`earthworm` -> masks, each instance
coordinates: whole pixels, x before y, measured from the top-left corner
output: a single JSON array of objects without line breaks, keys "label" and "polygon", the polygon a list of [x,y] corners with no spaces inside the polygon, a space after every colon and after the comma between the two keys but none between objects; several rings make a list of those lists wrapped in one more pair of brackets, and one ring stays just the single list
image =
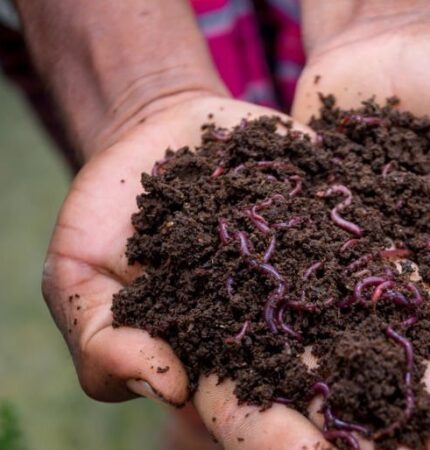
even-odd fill
[{"label": "earthworm", "polygon": [[239,129],[243,130],[246,126],[248,122],[247,119],[243,118],[242,118],[239,125]]},{"label": "earthworm", "polygon": [[265,209],[273,204],[274,201],[280,199],[285,200],[285,197],[281,194],[276,194],[271,197],[265,200],[258,204],[255,204],[251,209],[246,212],[248,216],[252,222],[258,229],[264,233],[267,233],[270,229],[269,225],[266,219],[262,215],[257,212],[260,210]]},{"label": "earthworm", "polygon": [[263,311],[263,315],[266,322],[269,328],[273,333],[277,333],[278,331],[275,321],[275,311],[277,307],[285,292],[286,287],[284,278],[282,276],[275,267],[267,263],[264,263],[257,266],[257,269],[262,272],[274,279],[277,283],[277,287],[275,291],[270,294],[264,306]]},{"label": "earthworm", "polygon": [[243,256],[251,256],[250,247],[250,242],[248,238],[245,233],[246,232],[241,231],[237,231],[234,236],[235,236],[235,238],[239,240],[240,246],[240,254]]},{"label": "earthworm", "polygon": [[246,320],[242,326],[240,330],[236,335],[228,337],[224,340],[225,343],[230,344],[241,341],[245,335],[250,325],[250,321],[248,320]]},{"label": "earthworm", "polygon": [[391,288],[395,286],[395,282],[391,280],[387,280],[379,284],[375,289],[373,293],[371,298],[371,302],[375,303],[379,300],[386,290]]},{"label": "earthworm", "polygon": [[331,427],[334,427],[340,430],[347,431],[356,431],[366,435],[369,434],[368,429],[364,426],[343,421],[335,417],[328,402],[328,398],[330,394],[330,389],[326,382],[317,382],[311,387],[311,391],[315,394],[319,394],[323,396],[325,402],[323,407],[323,411],[325,420],[324,427],[326,430]]},{"label": "earthworm", "polygon": [[223,245],[227,244],[230,239],[230,236],[227,227],[227,220],[223,218],[219,218],[218,221],[218,228],[219,236],[221,241]]},{"label": "earthworm", "polygon": [[340,301],[338,305],[340,309],[345,309],[353,305],[357,301],[355,297],[352,295],[348,296]]},{"label": "earthworm", "polygon": [[340,121],[340,127],[343,127],[348,124],[354,122],[360,124],[371,125],[380,126],[378,125],[383,125],[385,123],[383,119],[376,117],[371,116],[367,117],[360,114],[351,114],[343,117]]},{"label": "earthworm", "polygon": [[396,249],[388,249],[380,251],[379,254],[382,258],[405,258],[411,255],[412,251],[408,249],[400,249],[394,248]]},{"label": "earthworm", "polygon": [[233,169],[233,173],[237,174],[238,173],[245,168],[245,165],[243,164],[241,164],[239,165]]},{"label": "earthworm", "polygon": [[378,286],[385,282],[386,278],[378,276],[370,276],[365,278],[357,283],[354,289],[354,295],[357,300],[358,301],[362,303],[366,302],[363,295],[363,290],[368,287],[373,286]]},{"label": "earthworm", "polygon": [[417,316],[413,316],[409,318],[404,320],[405,321],[400,322],[400,325],[404,327],[408,328],[412,326],[417,323],[418,319]]},{"label": "earthworm", "polygon": [[356,260],[351,263],[347,265],[345,271],[349,273],[354,271],[362,267],[368,263],[373,260],[373,255],[369,254],[365,254]]},{"label": "earthworm", "polygon": [[271,225],[271,228],[276,229],[286,229],[295,227],[300,224],[305,220],[305,218],[301,216],[296,216],[287,221],[275,223]]},{"label": "earthworm", "polygon": [[332,306],[335,302],[335,298],[333,297],[331,297],[327,299],[323,304],[324,307]]},{"label": "earthworm", "polygon": [[155,162],[151,172],[151,175],[155,177],[160,175],[160,169],[172,158],[170,157],[166,157],[162,159]]},{"label": "earthworm", "polygon": [[340,430],[328,430],[324,432],[323,431],[323,435],[326,440],[331,442],[336,440],[339,439],[344,441],[354,450],[360,450],[360,446],[358,440],[350,433],[346,431]]},{"label": "earthworm", "polygon": [[279,328],[287,334],[299,340],[302,340],[302,336],[299,332],[295,331],[292,327],[286,324],[284,319],[284,315],[286,308],[286,304],[282,304],[284,305],[278,310],[277,319],[277,323]]},{"label": "earthworm", "polygon": [[290,301],[284,305],[286,309],[290,309],[298,311],[301,311],[314,312],[318,310],[318,306],[314,304],[306,303],[304,301],[298,302],[299,301],[294,302]]},{"label": "earthworm", "polygon": [[268,247],[263,257],[263,262],[266,263],[269,261],[275,249],[276,245],[276,235],[274,234],[271,239]]},{"label": "earthworm", "polygon": [[340,193],[346,195],[346,199],[338,204],[331,210],[330,215],[334,223],[339,227],[358,237],[362,236],[363,232],[362,228],[355,224],[343,218],[339,215],[339,211],[344,209],[350,205],[352,201],[352,193],[346,186],[338,184],[332,186],[325,192],[325,196],[331,196],[334,194],[338,194]]},{"label": "earthworm", "polygon": [[280,274],[275,267],[267,263],[263,263],[258,266],[258,269],[263,272],[267,274],[273,278],[278,282],[278,292],[279,294],[284,293],[285,289],[285,282],[284,278]]},{"label": "earthworm", "polygon": [[211,131],[210,129],[210,133],[215,139],[223,141],[227,141],[230,137],[230,135],[225,131],[221,130],[217,129],[219,130],[212,129]]},{"label": "earthworm", "polygon": [[405,295],[400,292],[391,290],[395,285],[394,281],[388,280],[379,284],[375,289],[373,293],[371,298],[371,302],[376,303],[380,298],[384,299],[384,298],[388,299],[394,303],[401,306],[419,306],[423,301],[422,295],[417,287],[412,283],[407,283],[404,287],[410,292],[414,295],[413,300],[408,300]]},{"label": "earthworm", "polygon": [[302,277],[303,280],[307,280],[311,274],[317,270],[322,266],[322,262],[320,261],[313,263],[304,273]]},{"label": "earthworm", "polygon": [[292,404],[293,402],[293,401],[285,397],[279,396],[273,398],[273,402],[281,404],[288,406]]},{"label": "earthworm", "polygon": [[352,274],[352,276],[356,278],[360,278],[371,274],[370,270],[368,269],[363,269],[359,271]]},{"label": "earthworm", "polygon": [[361,241],[358,239],[352,238],[354,239],[349,239],[343,243],[341,247],[340,246],[340,251],[343,252],[348,249],[356,245]]},{"label": "earthworm", "polygon": [[233,294],[233,288],[234,280],[231,276],[227,278],[225,285],[226,290],[229,297],[230,298],[232,298]]},{"label": "earthworm", "polygon": [[405,295],[400,292],[396,291],[391,291],[391,290],[384,293],[383,298],[389,300],[393,303],[402,306],[410,306],[410,302],[408,300]]},{"label": "earthworm", "polygon": [[278,329],[277,325],[275,321],[275,312],[281,297],[277,293],[273,294],[273,293],[269,295],[263,308],[263,316],[267,325],[272,333],[276,334],[278,333]]},{"label": "earthworm", "polygon": [[296,183],[295,184],[294,188],[292,190],[288,195],[291,197],[292,197],[298,194],[302,189],[302,177],[301,177],[297,175],[293,175],[293,176],[288,177],[288,180],[291,180]]},{"label": "earthworm", "polygon": [[372,439],[378,439],[385,435],[390,434],[402,425],[402,424],[409,419],[415,406],[415,396],[412,387],[412,383],[414,360],[414,353],[411,341],[404,336],[397,332],[389,325],[386,330],[386,335],[404,348],[406,367],[404,378],[406,389],[404,416],[391,424],[391,425],[384,429],[380,430],[373,434]]},{"label": "earthworm", "polygon": [[384,178],[388,177],[387,176],[392,170],[395,165],[395,161],[393,160],[383,166],[382,171],[382,177]]},{"label": "earthworm", "polygon": [[[251,210],[256,207],[255,206],[250,210],[246,210],[245,213],[249,218],[256,228],[263,233],[267,233],[271,230],[266,220],[263,217],[263,221],[257,219]],[[261,217],[260,215],[257,216]]]},{"label": "earthworm", "polygon": [[211,175],[212,178],[216,178],[223,174],[225,170],[223,163],[220,163],[220,165],[216,167],[216,168]]},{"label": "earthworm", "polygon": [[414,295],[413,301],[410,302],[415,306],[419,306],[423,301],[423,297],[421,293],[417,287],[412,283],[410,282],[405,285],[405,288]]}]

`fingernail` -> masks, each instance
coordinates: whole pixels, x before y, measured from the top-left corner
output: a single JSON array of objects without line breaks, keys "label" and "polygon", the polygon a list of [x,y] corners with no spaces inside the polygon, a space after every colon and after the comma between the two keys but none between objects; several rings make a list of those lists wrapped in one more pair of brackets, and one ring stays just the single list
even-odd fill
[{"label": "fingernail", "polygon": [[151,386],[147,381],[140,379],[127,380],[126,384],[127,388],[136,394],[143,397],[161,401],[160,397]]}]

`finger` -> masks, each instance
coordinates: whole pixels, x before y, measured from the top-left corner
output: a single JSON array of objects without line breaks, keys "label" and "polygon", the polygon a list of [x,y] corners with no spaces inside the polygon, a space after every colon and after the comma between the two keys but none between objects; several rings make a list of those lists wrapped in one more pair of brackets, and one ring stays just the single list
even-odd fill
[{"label": "finger", "polygon": [[246,405],[238,406],[238,401],[233,392],[234,384],[230,380],[219,384],[216,376],[202,377],[193,401],[207,427],[220,442],[226,450],[301,450],[305,448],[317,448],[321,450],[333,449],[333,446],[326,442],[317,428],[313,425],[303,416],[297,412],[282,405],[276,404],[262,413],[258,407]]},{"label": "finger", "polygon": [[[184,369],[170,347],[160,339],[153,339],[145,331],[128,328],[112,328],[111,298],[123,285],[82,262],[52,253],[48,256],[45,266],[44,295],[53,314],[69,345],[82,387],[87,394],[93,398],[104,401],[122,401],[138,395],[156,398],[178,405],[184,403],[187,397],[187,379]],[[60,287],[57,280],[63,280]]]}]

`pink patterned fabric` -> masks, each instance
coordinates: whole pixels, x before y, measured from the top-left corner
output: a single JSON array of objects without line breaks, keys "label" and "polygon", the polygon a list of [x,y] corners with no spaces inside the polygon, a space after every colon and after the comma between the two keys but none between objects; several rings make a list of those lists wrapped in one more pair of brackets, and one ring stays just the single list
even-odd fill
[{"label": "pink patterned fabric", "polygon": [[299,0],[191,0],[201,28],[206,37],[215,63],[221,76],[234,97],[260,104],[288,110],[291,105],[297,80],[303,67],[305,58],[302,47],[299,22],[300,18]]}]

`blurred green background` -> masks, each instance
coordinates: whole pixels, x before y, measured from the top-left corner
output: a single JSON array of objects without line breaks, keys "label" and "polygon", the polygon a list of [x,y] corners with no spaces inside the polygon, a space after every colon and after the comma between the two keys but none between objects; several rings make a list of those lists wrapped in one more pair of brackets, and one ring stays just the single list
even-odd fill
[{"label": "blurred green background", "polygon": [[[86,398],[80,390],[68,352],[48,313],[40,294],[40,280],[44,255],[58,209],[67,190],[70,178],[67,169],[18,92],[6,81],[0,77],[0,315],[0,405],[11,405],[25,438],[26,450],[154,450],[163,417],[161,409],[142,399],[119,405],[105,405]],[[1,420],[0,416],[0,450],[13,450],[1,442]]]}]

